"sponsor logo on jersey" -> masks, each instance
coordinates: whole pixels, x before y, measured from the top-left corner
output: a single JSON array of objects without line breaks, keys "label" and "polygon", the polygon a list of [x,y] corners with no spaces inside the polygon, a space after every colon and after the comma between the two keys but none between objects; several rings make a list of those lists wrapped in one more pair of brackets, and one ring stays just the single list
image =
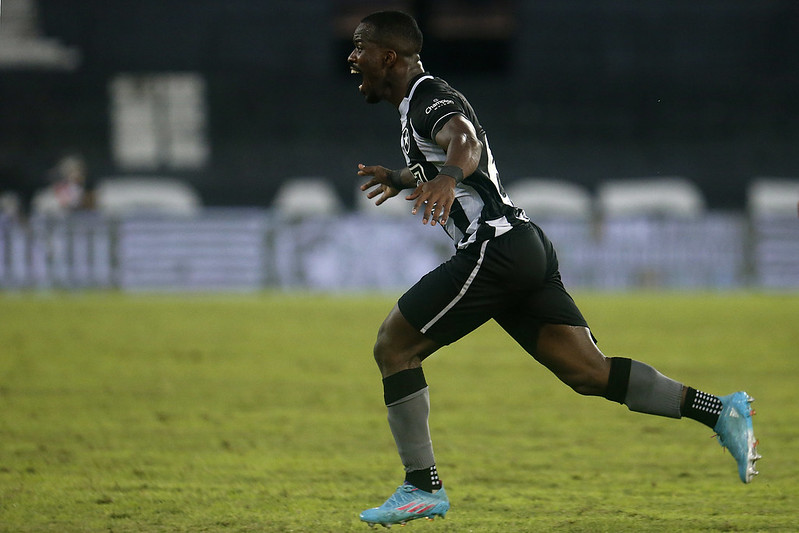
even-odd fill
[{"label": "sponsor logo on jersey", "polygon": [[410,134],[409,127],[405,126],[402,131],[401,136],[401,143],[402,149],[406,155],[410,153]]},{"label": "sponsor logo on jersey", "polygon": [[440,99],[435,98],[430,106],[425,108],[425,114],[429,115],[433,111],[438,109],[441,107],[456,103],[451,99],[444,99],[438,100]]}]

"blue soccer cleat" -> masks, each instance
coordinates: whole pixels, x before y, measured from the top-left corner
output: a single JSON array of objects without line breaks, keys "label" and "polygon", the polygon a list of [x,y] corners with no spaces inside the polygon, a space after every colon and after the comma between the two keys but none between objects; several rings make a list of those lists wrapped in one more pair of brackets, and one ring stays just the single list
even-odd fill
[{"label": "blue soccer cleat", "polygon": [[745,483],[749,483],[758,473],[755,469],[755,462],[762,457],[757,452],[757,446],[758,442],[755,438],[753,430],[752,417],[754,413],[749,404],[755,400],[745,392],[740,391],[720,398],[723,407],[717,423],[714,429],[718,437],[721,446],[728,449],[737,462],[740,480]]},{"label": "blue soccer cleat", "polygon": [[360,513],[360,520],[367,523],[371,527],[377,524],[387,527],[396,524],[403,525],[409,521],[421,518],[426,518],[430,520],[437,516],[444,518],[450,507],[449,500],[443,487],[434,493],[430,493],[417,488],[409,483],[405,483],[399,487],[385,503],[379,507],[368,509]]}]

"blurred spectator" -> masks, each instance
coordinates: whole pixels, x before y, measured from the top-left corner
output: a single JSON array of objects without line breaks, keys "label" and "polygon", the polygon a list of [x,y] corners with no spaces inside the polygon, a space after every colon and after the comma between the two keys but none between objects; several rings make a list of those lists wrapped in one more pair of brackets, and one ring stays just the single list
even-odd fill
[{"label": "blurred spectator", "polygon": [[6,192],[0,191],[0,221],[7,219],[18,220],[21,214],[20,206],[21,202],[18,193],[7,191]]},{"label": "blurred spectator", "polygon": [[74,210],[87,207],[86,203],[88,199],[86,191],[86,167],[85,162],[81,156],[77,155],[68,155],[60,160],[53,169],[50,170],[49,175],[54,194],[60,206],[66,210]]},{"label": "blurred spectator", "polygon": [[48,171],[48,178],[49,186],[35,195],[33,201],[33,212],[48,215],[64,214],[73,211],[93,208],[93,195],[87,189],[87,178],[86,165],[82,156],[75,154],[71,154],[60,159],[54,167]]}]

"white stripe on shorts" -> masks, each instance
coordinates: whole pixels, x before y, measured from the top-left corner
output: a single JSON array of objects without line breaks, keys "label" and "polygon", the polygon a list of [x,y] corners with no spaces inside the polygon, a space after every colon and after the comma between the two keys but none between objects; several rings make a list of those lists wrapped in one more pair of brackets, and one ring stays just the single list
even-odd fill
[{"label": "white stripe on shorts", "polygon": [[484,240],[481,246],[480,253],[476,264],[457,296],[420,330],[423,334],[449,311],[465,294],[479,271],[485,254],[485,250],[489,241],[490,240]]}]

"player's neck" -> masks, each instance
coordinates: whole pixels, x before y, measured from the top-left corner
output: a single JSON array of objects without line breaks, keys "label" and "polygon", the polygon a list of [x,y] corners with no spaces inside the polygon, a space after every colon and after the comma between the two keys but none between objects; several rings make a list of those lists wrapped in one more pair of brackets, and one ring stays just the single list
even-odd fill
[{"label": "player's neck", "polygon": [[401,82],[396,85],[396,94],[394,94],[390,100],[394,106],[398,108],[408,92],[410,84],[416,77],[424,72],[424,69],[420,60],[416,60],[416,61],[409,63],[399,77]]}]

